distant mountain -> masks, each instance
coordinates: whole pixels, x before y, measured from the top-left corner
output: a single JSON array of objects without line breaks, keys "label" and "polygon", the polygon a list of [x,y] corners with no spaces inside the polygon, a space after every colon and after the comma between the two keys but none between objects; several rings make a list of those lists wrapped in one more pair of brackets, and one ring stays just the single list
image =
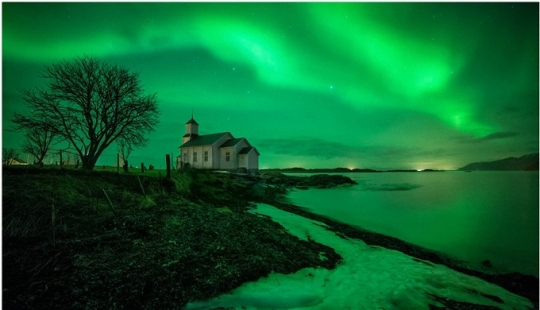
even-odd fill
[{"label": "distant mountain", "polygon": [[490,162],[482,162],[472,163],[458,169],[459,170],[473,171],[476,170],[539,170],[539,153],[532,153],[518,158],[514,157],[511,157],[503,159]]}]

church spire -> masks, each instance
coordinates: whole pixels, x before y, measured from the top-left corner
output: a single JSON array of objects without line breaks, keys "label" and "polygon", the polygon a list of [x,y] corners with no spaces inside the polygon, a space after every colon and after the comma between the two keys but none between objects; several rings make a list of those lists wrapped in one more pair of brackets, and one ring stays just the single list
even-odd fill
[{"label": "church spire", "polygon": [[192,110],[192,114],[191,118],[186,124],[186,125],[189,124],[194,124],[198,125],[198,124],[194,119],[193,108]]},{"label": "church spire", "polygon": [[198,128],[199,124],[194,120],[193,108],[192,110],[192,114],[191,118],[185,125],[186,131],[184,136],[183,137],[183,143],[185,143],[190,140],[194,138],[198,137]]}]

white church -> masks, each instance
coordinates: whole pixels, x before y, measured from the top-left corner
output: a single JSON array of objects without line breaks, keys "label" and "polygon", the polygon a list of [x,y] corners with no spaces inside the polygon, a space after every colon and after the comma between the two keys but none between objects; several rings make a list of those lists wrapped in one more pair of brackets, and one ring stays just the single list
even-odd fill
[{"label": "white church", "polygon": [[260,154],[255,147],[250,144],[246,138],[234,138],[230,132],[226,132],[202,135],[199,135],[198,130],[199,125],[194,119],[192,114],[191,119],[185,124],[186,132],[182,139],[182,144],[179,148],[181,153],[177,158],[177,167],[181,168],[189,164],[191,168],[248,172],[252,173],[258,171],[258,159]]}]

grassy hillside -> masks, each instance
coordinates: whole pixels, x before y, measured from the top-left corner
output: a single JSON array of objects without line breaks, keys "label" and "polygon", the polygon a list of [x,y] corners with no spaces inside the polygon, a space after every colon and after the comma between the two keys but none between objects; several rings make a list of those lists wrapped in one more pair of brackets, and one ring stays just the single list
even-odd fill
[{"label": "grassy hillside", "polygon": [[167,309],[181,308],[187,301],[209,298],[226,292],[247,281],[255,280],[273,271],[288,273],[310,266],[334,267],[340,258],[332,249],[316,243],[302,241],[288,234],[277,224],[268,219],[245,212],[261,192],[254,189],[249,179],[244,180],[227,175],[191,172],[175,174],[170,180],[155,174],[151,175],[121,174],[105,171],[87,172],[70,170],[3,168],[3,257],[4,283],[3,306],[7,309],[81,308],[112,309],[152,309],[160,307]]}]

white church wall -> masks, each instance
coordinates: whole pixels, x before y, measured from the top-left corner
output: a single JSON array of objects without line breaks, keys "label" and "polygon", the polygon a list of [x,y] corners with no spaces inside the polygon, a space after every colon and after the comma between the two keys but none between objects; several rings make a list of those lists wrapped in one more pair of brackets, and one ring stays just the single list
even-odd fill
[{"label": "white church wall", "polygon": [[201,166],[206,169],[212,169],[213,167],[213,157],[212,146],[208,145],[209,146],[205,146],[201,147]]},{"label": "white church wall", "polygon": [[256,152],[255,149],[253,149],[247,154],[246,154],[248,159],[247,160],[247,169],[250,170],[258,170],[259,165],[258,161],[258,157],[259,157]]},{"label": "white church wall", "polygon": [[241,154],[239,155],[238,156],[238,161],[239,159],[238,166],[240,168],[248,168],[248,158],[247,154]]},{"label": "white church wall", "polygon": [[229,170],[235,169],[238,167],[236,154],[234,151],[234,147],[230,146],[232,147],[223,147],[219,149],[220,157],[220,169]]}]

